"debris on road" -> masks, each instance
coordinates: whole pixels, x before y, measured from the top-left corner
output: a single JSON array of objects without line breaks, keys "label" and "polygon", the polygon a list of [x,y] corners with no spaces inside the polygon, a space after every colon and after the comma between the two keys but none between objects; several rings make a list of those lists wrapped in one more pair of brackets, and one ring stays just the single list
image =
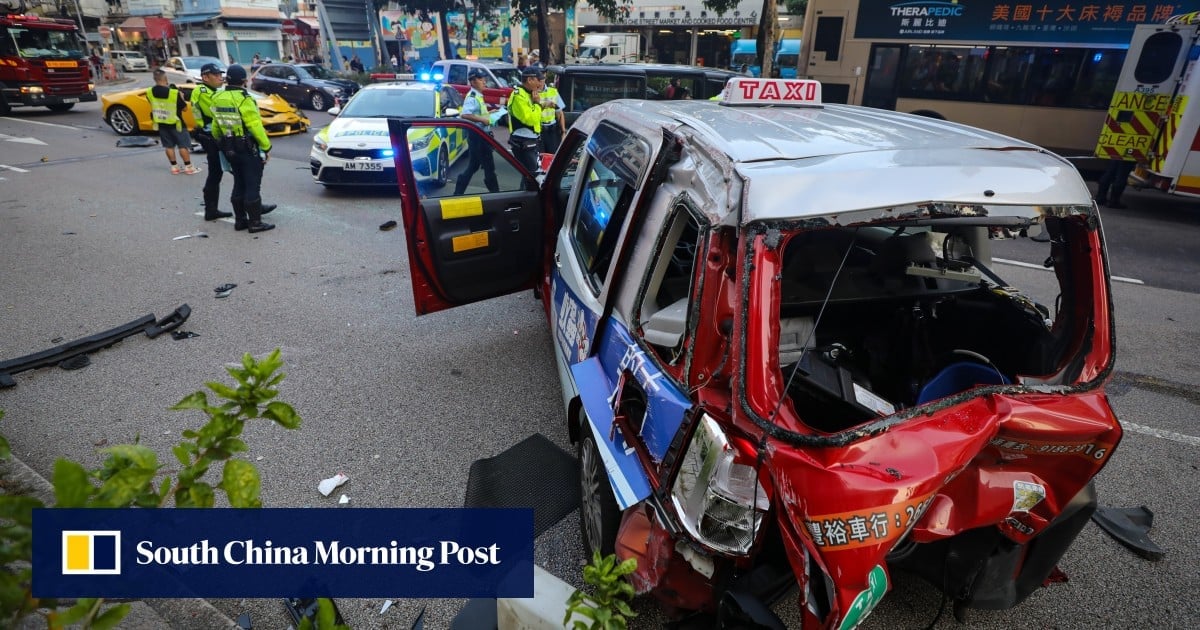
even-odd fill
[{"label": "debris on road", "polygon": [[323,480],[318,484],[318,489],[323,496],[329,496],[333,491],[335,489],[348,481],[349,477],[343,473],[340,472],[332,477]]},{"label": "debris on road", "polygon": [[390,220],[378,226],[381,231],[389,231],[395,229],[397,226],[397,222],[394,220]]},{"label": "debris on road", "polygon": [[208,234],[204,232],[198,232],[193,234],[187,234],[175,237],[172,240],[176,241],[191,238],[209,238]]},{"label": "debris on road", "polygon": [[1092,516],[1092,520],[1109,535],[1139,556],[1156,562],[1165,556],[1165,551],[1150,539],[1148,535],[1153,523],[1154,513],[1145,506],[1133,508],[1098,507]]}]

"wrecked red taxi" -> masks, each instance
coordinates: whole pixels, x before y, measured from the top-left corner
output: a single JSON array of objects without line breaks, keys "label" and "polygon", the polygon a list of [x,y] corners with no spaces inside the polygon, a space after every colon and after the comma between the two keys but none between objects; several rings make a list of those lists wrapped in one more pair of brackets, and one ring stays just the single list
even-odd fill
[{"label": "wrecked red taxi", "polygon": [[[1053,154],[1007,137],[942,121],[865,108],[820,104],[820,85],[810,81],[737,78],[719,101],[617,101],[588,110],[572,128],[541,183],[489,137],[501,190],[489,191],[478,174],[460,190],[418,190],[411,176],[400,181],[415,305],[421,315],[530,288],[543,300],[552,330],[570,435],[579,446],[582,486],[581,530],[586,547],[639,561],[631,582],[675,612],[703,611],[766,627],[779,623],[765,605],[797,584],[805,627],[851,628],[860,623],[890,588],[889,571],[901,567],[920,573],[961,607],[1013,607],[1044,583],[1097,505],[1092,481],[1120,442],[1121,430],[1102,388],[1115,359],[1111,297],[1100,221],[1085,184],[1071,165]],[[414,127],[465,123],[394,120],[390,122],[399,173],[408,173],[405,134]],[[1007,258],[1039,263],[1045,270],[1010,265]],[[1024,279],[1021,289],[1003,278],[1011,273]]]}]

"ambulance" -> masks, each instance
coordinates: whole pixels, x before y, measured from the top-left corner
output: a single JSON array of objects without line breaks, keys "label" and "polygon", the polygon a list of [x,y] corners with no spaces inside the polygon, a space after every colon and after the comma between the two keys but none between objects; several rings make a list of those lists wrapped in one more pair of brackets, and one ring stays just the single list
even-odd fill
[{"label": "ambulance", "polygon": [[[1101,222],[1084,181],[1063,157],[1011,138],[941,120],[854,106],[824,104],[816,81],[736,77],[717,100],[618,100],[591,107],[573,124],[543,179],[523,169],[504,147],[479,127],[450,119],[391,119],[414,309],[424,316],[508,294],[532,295],[545,311],[562,393],[564,433],[578,450],[583,550],[636,560],[631,586],[658,599],[669,616],[708,615],[731,627],[785,627],[771,605],[790,593],[791,627],[850,629],[860,624],[890,589],[893,570],[919,573],[958,607],[1012,608],[1045,584],[1097,505],[1093,478],[1111,457],[1123,434],[1103,389],[1114,363],[1113,310]],[[409,165],[409,136],[431,126],[457,126],[491,151],[498,185],[489,190],[479,173],[454,170],[455,187],[420,190]],[[1035,259],[1047,272],[1002,266],[1001,258]]]},{"label": "ambulance", "polygon": [[1131,181],[1139,187],[1150,187],[1181,196],[1200,197],[1200,64],[1200,11],[1173,17],[1164,24],[1137,25],[1100,136],[1095,154],[1100,158],[1137,162]]}]

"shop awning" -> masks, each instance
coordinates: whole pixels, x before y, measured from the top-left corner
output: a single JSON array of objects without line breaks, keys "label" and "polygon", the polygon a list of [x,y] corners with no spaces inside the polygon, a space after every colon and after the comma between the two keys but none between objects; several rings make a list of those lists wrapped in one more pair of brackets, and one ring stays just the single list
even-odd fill
[{"label": "shop awning", "polygon": [[220,14],[214,13],[206,13],[202,14],[190,14],[177,16],[172,22],[177,25],[201,23],[211,20],[217,17]]},{"label": "shop awning", "polygon": [[266,20],[275,22],[277,26],[282,19],[282,15],[278,9],[260,9],[233,7],[223,7],[220,14],[222,18],[254,20]]},{"label": "shop awning", "polygon": [[295,19],[300,22],[304,23],[310,27],[314,30],[320,30],[319,21],[317,17],[305,16],[297,16]]},{"label": "shop awning", "polygon": [[144,19],[148,39],[156,40],[165,40],[176,36],[173,24],[170,19],[161,17],[145,17]]},{"label": "shop awning", "polygon": [[146,29],[145,18],[134,16],[126,19],[118,26],[118,30],[129,31],[145,31]]},{"label": "shop awning", "polygon": [[255,29],[270,30],[279,30],[281,25],[277,22],[263,22],[243,21],[225,20],[225,24],[231,28]]},{"label": "shop awning", "polygon": [[320,30],[316,18],[305,18],[297,17],[292,19],[283,21],[281,29],[284,33],[290,34],[303,35],[314,34]]}]

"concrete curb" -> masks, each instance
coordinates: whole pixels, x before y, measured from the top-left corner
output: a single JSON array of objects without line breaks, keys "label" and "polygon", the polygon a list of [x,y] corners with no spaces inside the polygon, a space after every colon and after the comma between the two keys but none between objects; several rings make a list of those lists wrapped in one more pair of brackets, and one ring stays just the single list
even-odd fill
[{"label": "concrete curb", "polygon": [[[236,623],[211,605],[206,599],[148,599],[133,603],[131,614],[121,623],[121,628],[173,628],[177,630],[208,630],[238,627]],[[53,487],[50,482],[18,459],[13,457],[3,464],[9,481],[15,486],[49,506],[55,503]]]}]

